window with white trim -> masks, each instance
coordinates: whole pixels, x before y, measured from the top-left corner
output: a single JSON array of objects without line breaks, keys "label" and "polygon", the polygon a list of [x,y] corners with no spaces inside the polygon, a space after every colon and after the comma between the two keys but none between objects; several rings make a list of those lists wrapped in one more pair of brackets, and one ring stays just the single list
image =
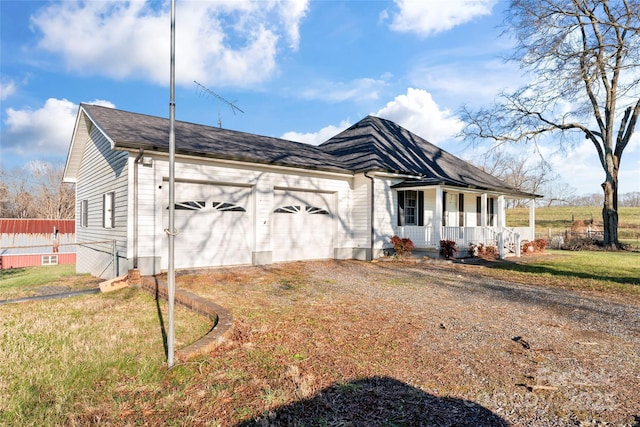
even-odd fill
[{"label": "window with white trim", "polygon": [[56,255],[43,255],[42,258],[42,264],[43,266],[50,265],[58,265],[58,256]]},{"label": "window with white trim", "polygon": [[405,191],[398,191],[398,217],[397,226],[416,225],[420,226],[424,225],[424,193],[421,191],[407,190]]},{"label": "window with white trim", "polygon": [[82,199],[80,205],[80,222],[81,220],[80,226],[83,227],[87,227],[88,225],[88,200],[86,199]]},{"label": "window with white trim", "polygon": [[110,192],[103,194],[103,228],[115,228],[115,192]]}]

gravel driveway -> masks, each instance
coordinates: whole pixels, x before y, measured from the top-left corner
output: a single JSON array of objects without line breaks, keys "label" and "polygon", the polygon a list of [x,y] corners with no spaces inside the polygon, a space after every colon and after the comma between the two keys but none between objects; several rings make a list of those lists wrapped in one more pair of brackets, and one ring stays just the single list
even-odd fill
[{"label": "gravel driveway", "polygon": [[[277,312],[284,307],[312,307],[314,311],[296,313],[297,319],[281,320],[280,329],[292,328],[290,346],[304,346],[313,362],[306,368],[311,372],[319,366],[335,372],[326,379],[372,376],[390,377],[435,396],[463,399],[485,408],[511,425],[534,426],[597,425],[640,426],[640,308],[636,303],[622,304],[618,298],[542,286],[518,284],[481,276],[476,268],[442,263],[417,264],[402,262],[369,263],[349,261],[327,261],[225,269],[210,271],[206,281],[217,284],[204,290],[196,282],[180,280],[181,285],[230,309],[245,328],[252,329],[252,310]],[[313,313],[321,319],[331,319],[324,329],[299,331]],[[256,287],[265,283],[265,275],[276,278],[277,286],[258,298]],[[366,357],[373,348],[370,364],[364,366],[353,361]],[[257,343],[261,333],[274,333],[265,326],[252,336]],[[391,361],[384,363],[378,353]],[[319,380],[318,388],[327,386]]]}]

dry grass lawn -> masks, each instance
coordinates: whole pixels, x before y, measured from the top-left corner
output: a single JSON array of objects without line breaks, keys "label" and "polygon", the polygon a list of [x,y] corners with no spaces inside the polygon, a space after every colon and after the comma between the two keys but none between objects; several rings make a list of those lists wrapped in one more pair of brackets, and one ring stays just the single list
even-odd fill
[{"label": "dry grass lawn", "polygon": [[[116,364],[93,388],[85,384],[69,393],[69,400],[58,399],[49,425],[337,426],[570,426],[639,426],[640,417],[640,293],[604,289],[581,291],[576,281],[567,289],[518,276],[518,283],[491,276],[486,267],[438,263],[324,261],[253,267],[223,268],[177,278],[177,285],[231,310],[236,322],[228,341],[211,353],[175,366],[167,372],[155,372],[149,363],[157,363],[157,355],[146,361],[136,349],[139,374],[128,363],[124,374]],[[102,322],[136,318],[136,313],[120,308],[111,320],[103,314]],[[3,341],[21,332],[5,316]],[[182,327],[176,340],[187,344],[194,332]],[[0,374],[0,396],[12,387]],[[23,426],[34,421],[25,413]],[[31,424],[48,424],[41,417]]]}]

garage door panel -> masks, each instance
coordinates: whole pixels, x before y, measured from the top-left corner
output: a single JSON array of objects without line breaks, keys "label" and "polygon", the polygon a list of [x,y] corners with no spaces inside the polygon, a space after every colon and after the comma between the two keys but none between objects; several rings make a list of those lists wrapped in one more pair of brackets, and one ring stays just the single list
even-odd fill
[{"label": "garage door panel", "polygon": [[279,190],[274,193],[275,207],[273,213],[273,261],[282,261],[333,258],[333,217],[331,210],[333,195],[326,193],[299,192]]},{"label": "garage door panel", "polygon": [[[241,264],[251,263],[251,222],[250,210],[251,188],[241,187],[187,183],[176,183],[175,198],[176,203],[175,218],[175,226],[178,231],[175,241],[175,268],[187,268]],[[168,192],[164,193],[165,208],[164,223],[166,229],[168,225]],[[167,255],[163,254],[163,268],[168,266]]]}]

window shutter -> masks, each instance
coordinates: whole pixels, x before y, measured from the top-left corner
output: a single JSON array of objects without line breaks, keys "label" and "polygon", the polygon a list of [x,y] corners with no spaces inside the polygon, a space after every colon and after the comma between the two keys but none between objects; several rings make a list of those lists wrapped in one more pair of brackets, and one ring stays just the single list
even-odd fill
[{"label": "window shutter", "polygon": [[405,222],[404,214],[405,198],[405,192],[403,191],[399,191],[397,192],[398,200],[398,208],[397,225],[400,226],[404,226]]},{"label": "window shutter", "polygon": [[106,220],[107,202],[107,193],[103,194],[103,202],[102,217],[102,221],[103,227],[106,227]]},{"label": "window shutter", "polygon": [[81,201],[81,226],[83,227],[87,227],[88,225],[88,200],[85,199]]},{"label": "window shutter", "polygon": [[111,192],[110,195],[110,212],[111,210],[110,226],[111,228],[115,228],[115,192]]},{"label": "window shutter", "polygon": [[418,209],[417,213],[418,225],[420,226],[424,226],[424,192],[422,191],[418,191]]},{"label": "window shutter", "polygon": [[495,208],[494,203],[495,199],[493,198],[488,198],[488,205],[487,207],[489,215],[488,216],[489,226],[494,226],[494,218]]},{"label": "window shutter", "polygon": [[447,210],[446,206],[447,202],[447,192],[443,190],[442,195],[442,224],[443,226],[447,226]]},{"label": "window shutter", "polygon": [[482,204],[482,197],[477,195],[476,200],[476,210],[477,214],[476,219],[476,226],[484,226],[484,224],[481,224],[481,216],[482,208],[481,210]]},{"label": "window shutter", "polygon": [[459,224],[457,224],[461,227],[464,227],[464,199],[464,195],[463,193],[459,193],[458,202],[459,220]]}]

